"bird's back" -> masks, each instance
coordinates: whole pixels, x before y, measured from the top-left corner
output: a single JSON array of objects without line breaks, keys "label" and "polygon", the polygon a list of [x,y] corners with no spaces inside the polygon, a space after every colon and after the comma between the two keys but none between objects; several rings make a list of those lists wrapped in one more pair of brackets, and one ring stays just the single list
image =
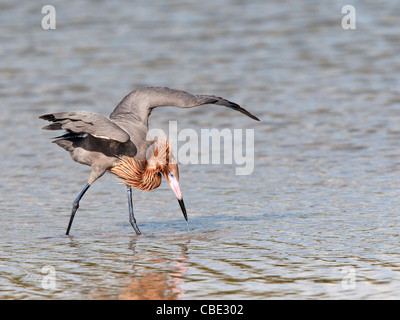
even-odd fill
[{"label": "bird's back", "polygon": [[133,115],[127,115],[124,117],[118,117],[110,120],[130,135],[130,141],[121,145],[121,149],[122,153],[131,154],[131,150],[134,146],[136,152],[135,157],[141,160],[145,159],[146,155],[146,151],[153,141],[147,141],[147,136],[148,130],[147,126],[136,120]]}]

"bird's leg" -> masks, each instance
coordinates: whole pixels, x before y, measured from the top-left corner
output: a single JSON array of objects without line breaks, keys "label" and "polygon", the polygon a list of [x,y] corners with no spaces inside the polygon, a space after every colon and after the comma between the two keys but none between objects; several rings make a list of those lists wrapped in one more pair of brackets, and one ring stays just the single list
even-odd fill
[{"label": "bird's leg", "polygon": [[71,228],[74,217],[76,212],[79,207],[79,202],[85,193],[91,185],[90,183],[87,183],[80,193],[79,193],[78,197],[74,200],[71,215],[70,220],[67,228],[66,235],[69,235],[70,228]]},{"label": "bird's leg", "polygon": [[140,235],[141,233],[136,223],[136,220],[134,216],[133,205],[132,192],[132,188],[131,186],[127,186],[128,201],[129,211],[129,220],[131,224],[137,235]]}]

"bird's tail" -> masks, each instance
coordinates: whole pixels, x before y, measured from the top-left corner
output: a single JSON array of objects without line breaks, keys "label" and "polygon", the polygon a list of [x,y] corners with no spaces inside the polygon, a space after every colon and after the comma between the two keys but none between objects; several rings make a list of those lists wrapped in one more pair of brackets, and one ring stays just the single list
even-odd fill
[{"label": "bird's tail", "polygon": [[56,139],[58,140],[54,140],[53,143],[57,143],[56,144],[64,149],[69,152],[73,152],[74,148],[74,141],[71,139]]}]

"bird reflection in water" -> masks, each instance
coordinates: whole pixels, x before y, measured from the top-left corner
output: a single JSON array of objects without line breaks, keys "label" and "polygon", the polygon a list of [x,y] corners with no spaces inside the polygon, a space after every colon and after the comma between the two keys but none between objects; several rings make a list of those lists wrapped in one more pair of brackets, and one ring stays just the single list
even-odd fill
[{"label": "bird reflection in water", "polygon": [[[179,250],[174,257],[167,256],[162,252],[147,251],[135,254],[136,260],[133,265],[132,281],[124,288],[118,296],[118,299],[125,300],[178,300],[186,292],[181,288],[184,283],[185,274],[188,270],[188,262],[189,258],[187,252],[187,244],[191,241],[188,239],[185,244],[182,244]],[[136,244],[132,242],[132,247]]]}]

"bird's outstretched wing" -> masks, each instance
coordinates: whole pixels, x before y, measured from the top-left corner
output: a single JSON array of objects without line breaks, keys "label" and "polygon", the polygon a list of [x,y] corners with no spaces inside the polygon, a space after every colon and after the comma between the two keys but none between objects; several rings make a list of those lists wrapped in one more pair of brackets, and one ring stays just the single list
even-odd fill
[{"label": "bird's outstretched wing", "polygon": [[238,111],[246,115],[255,120],[259,121],[259,119],[255,116],[237,104],[223,98],[210,95],[194,95],[184,91],[162,87],[145,87],[134,90],[130,93],[121,101],[110,115],[110,119],[117,119],[123,117],[127,114],[133,114],[137,120],[147,125],[148,118],[153,108],[161,106],[174,106],[182,108],[189,108],[207,104],[221,105]]},{"label": "bird's outstretched wing", "polygon": [[59,137],[68,137],[69,135],[84,134],[86,133],[98,138],[109,139],[124,143],[129,141],[130,137],[127,132],[126,132],[120,127],[101,115],[95,113],[84,111],[74,111],[68,112],[46,114],[39,117],[41,119],[53,122],[53,123],[42,128],[46,130],[67,130],[66,134]]}]

